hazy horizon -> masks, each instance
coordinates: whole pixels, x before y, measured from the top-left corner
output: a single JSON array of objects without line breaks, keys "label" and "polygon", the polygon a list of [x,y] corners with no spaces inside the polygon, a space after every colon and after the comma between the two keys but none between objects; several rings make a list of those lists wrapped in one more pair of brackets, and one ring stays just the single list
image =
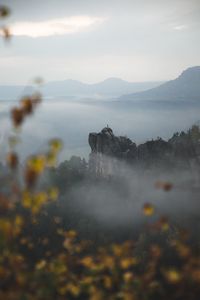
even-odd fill
[{"label": "hazy horizon", "polygon": [[[182,73],[188,69],[198,67],[200,66],[194,65],[190,65],[184,69],[180,70],[176,77],[170,78],[163,80],[148,80],[133,81],[127,80],[121,77],[113,76],[103,78],[100,80],[92,81],[94,80],[86,81],[80,80],[76,78],[64,78],[59,80],[57,79],[56,78],[48,81],[46,81],[41,77],[35,77],[29,78],[27,82],[24,86],[29,85],[30,85],[34,84],[34,80],[38,78],[39,78],[43,81],[44,80],[43,84],[45,84],[55,82],[72,81],[77,82],[75,81],[90,85],[96,84],[109,80],[119,80],[124,81],[128,83],[146,83],[155,82],[162,83],[173,80],[179,77]],[[1,84],[1,82],[0,81],[0,85],[12,85],[15,86],[15,85],[19,86],[23,86],[22,84],[14,83],[14,84],[7,82],[9,83]]]},{"label": "hazy horizon", "polygon": [[[93,81],[85,81],[79,80],[75,78],[65,78],[60,80],[56,79],[54,80],[44,81],[44,84],[58,82],[71,81],[78,82],[89,85],[93,85],[112,79],[117,80],[121,80],[126,82],[129,83],[147,83],[156,82],[161,83],[166,82],[166,81],[175,79],[176,78],[164,80],[154,80],[136,81],[132,81],[126,80],[123,78],[112,76],[113,77],[108,77],[101,79],[103,80]],[[33,85],[34,83],[35,78],[37,78],[38,77],[32,78],[30,78],[30,80],[26,82],[28,83],[24,85],[19,83],[12,83],[6,82],[8,83],[1,84],[1,82],[0,81],[0,86],[20,86]]]}]

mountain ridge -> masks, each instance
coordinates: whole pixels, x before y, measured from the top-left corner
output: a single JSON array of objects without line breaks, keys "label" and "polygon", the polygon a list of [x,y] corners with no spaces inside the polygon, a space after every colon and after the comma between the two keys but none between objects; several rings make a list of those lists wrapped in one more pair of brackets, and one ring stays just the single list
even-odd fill
[{"label": "mountain ridge", "polygon": [[75,80],[69,79],[62,81],[47,83],[44,88],[44,95],[52,94],[51,95],[72,96],[94,96],[97,94],[104,96],[118,97],[124,93],[124,92],[133,91],[137,92],[149,89],[149,88],[157,86],[163,82],[129,82],[124,80],[120,78],[111,77],[97,83],[90,84]]},{"label": "mountain ridge", "polygon": [[[121,78],[111,77],[99,82],[91,84],[81,82],[81,81],[70,79],[59,81],[46,82],[42,90],[43,94],[45,98],[66,98],[72,97],[96,99],[107,99],[112,98],[123,103],[128,102],[155,102],[169,102],[173,103],[182,101],[183,102],[200,101],[200,66],[194,66],[186,69],[176,78],[163,83],[164,82],[129,82],[122,79]],[[6,100],[10,98],[16,99],[16,97],[26,93],[31,93],[34,87],[30,85],[26,87],[18,86],[0,86],[0,100]]]},{"label": "mountain ridge", "polygon": [[164,83],[159,86],[142,92],[119,96],[119,100],[130,100],[128,101],[135,100],[155,100],[153,101],[160,100],[160,101],[167,100],[187,100],[188,98],[192,100],[200,100],[200,66],[197,66],[188,68],[181,73],[178,77],[173,80],[168,81]]},{"label": "mountain ridge", "polygon": [[[47,82],[42,89],[44,97],[67,97],[71,96],[84,97],[95,97],[95,95],[99,95],[103,97],[118,97],[122,95],[122,94],[143,91],[159,85],[163,82],[158,81],[136,82],[129,82],[124,80],[120,78],[111,77],[97,83],[91,84],[81,82],[81,81],[70,79]],[[22,86],[14,85],[5,85],[0,87],[0,99],[7,99],[11,98],[15,99],[19,95],[25,91],[28,93],[33,90],[33,86],[30,85],[26,87]]]}]

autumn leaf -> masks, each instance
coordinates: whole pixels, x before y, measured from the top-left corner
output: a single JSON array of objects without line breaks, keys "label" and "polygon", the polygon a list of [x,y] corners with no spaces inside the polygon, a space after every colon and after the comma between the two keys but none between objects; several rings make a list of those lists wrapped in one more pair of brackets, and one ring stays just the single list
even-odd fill
[{"label": "autumn leaf", "polygon": [[152,204],[148,203],[146,203],[145,205],[144,203],[143,210],[144,215],[149,216],[153,215],[155,210],[154,206]]}]

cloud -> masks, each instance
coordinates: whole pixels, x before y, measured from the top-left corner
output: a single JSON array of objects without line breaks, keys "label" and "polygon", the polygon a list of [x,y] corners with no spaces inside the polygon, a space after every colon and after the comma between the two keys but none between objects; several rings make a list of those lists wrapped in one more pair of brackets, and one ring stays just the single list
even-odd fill
[{"label": "cloud", "polygon": [[46,21],[36,22],[18,22],[11,24],[11,31],[14,36],[26,36],[35,38],[40,37],[45,37],[59,35],[72,34],[76,33],[81,32],[96,25],[100,24],[106,19],[98,17],[82,16],[73,16],[71,17],[64,18],[58,19],[54,19]]},{"label": "cloud", "polygon": [[179,31],[187,29],[189,27],[186,25],[177,25],[176,27],[175,25],[173,29]]}]

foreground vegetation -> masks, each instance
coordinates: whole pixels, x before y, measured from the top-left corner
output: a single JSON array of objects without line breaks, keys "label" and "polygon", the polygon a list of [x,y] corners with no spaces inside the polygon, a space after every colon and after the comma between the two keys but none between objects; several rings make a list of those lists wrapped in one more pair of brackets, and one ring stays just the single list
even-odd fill
[{"label": "foreground vegetation", "polygon": [[[11,171],[0,174],[2,185],[0,195],[0,299],[97,299],[191,299],[197,299],[200,292],[200,261],[199,242],[196,237],[192,239],[187,231],[171,225],[166,217],[154,215],[155,207],[148,202],[141,209],[147,220],[147,225],[135,240],[127,240],[120,243],[95,244],[92,240],[87,240],[80,237],[76,231],[68,228],[59,215],[55,213],[60,204],[58,200],[59,192],[59,179],[55,187],[39,183],[41,176],[46,170],[55,170],[57,156],[62,147],[62,142],[58,139],[50,140],[48,151],[28,158],[24,164],[20,165],[19,158],[15,150],[21,127],[25,118],[32,114],[42,99],[38,92],[22,99],[19,106],[10,111],[15,135],[9,139],[10,151],[7,156],[7,164]],[[166,192],[173,188],[171,183],[160,182],[156,184]],[[82,177],[80,172],[76,173],[72,171],[68,177],[80,180]],[[68,166],[76,165],[77,159],[72,159]],[[79,164],[85,169],[85,162],[79,160]],[[63,172],[63,177],[68,173]]]}]

